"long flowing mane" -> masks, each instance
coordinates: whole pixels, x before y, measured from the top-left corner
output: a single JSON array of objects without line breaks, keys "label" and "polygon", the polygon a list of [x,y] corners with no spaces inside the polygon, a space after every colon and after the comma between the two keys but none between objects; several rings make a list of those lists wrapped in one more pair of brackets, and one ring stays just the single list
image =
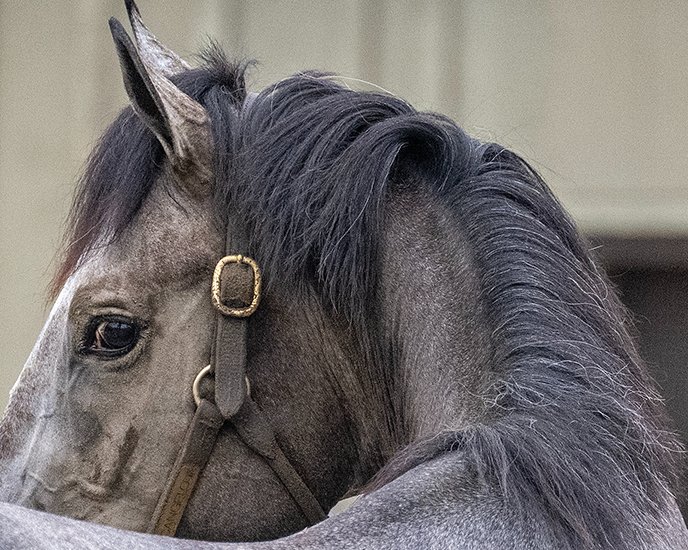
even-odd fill
[{"label": "long flowing mane", "polygon": [[[491,366],[498,381],[490,389],[488,418],[462,431],[441,434],[403,450],[377,475],[377,486],[440,453],[455,452],[471,464],[477,479],[498,490],[512,506],[524,511],[537,508],[550,519],[560,539],[573,547],[635,547],[648,525],[648,515],[657,517],[667,495],[676,488],[678,442],[665,426],[661,403],[636,353],[625,313],[568,217],[539,176],[520,157],[502,147],[473,140],[452,122],[437,115],[417,112],[405,102],[389,96],[350,90],[326,74],[301,73],[262,91],[245,107],[244,65],[231,65],[212,49],[203,68],[179,75],[175,83],[209,110],[216,144],[218,214],[236,208],[247,222],[255,251],[272,280],[303,281],[318,288],[325,301],[360,325],[376,283],[376,241],[383,222],[381,206],[391,182],[400,181],[410,168],[420,175],[432,192],[456,211],[475,256],[495,350]],[[139,211],[162,161],[162,149],[128,108],[105,134],[86,171],[71,214],[71,230],[54,286],[58,289],[84,256],[104,238],[115,239]]]}]

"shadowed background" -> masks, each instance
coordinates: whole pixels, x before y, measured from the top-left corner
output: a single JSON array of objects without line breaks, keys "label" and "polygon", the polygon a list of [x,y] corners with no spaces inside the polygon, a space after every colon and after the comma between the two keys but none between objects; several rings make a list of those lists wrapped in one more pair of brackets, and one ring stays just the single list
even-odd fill
[{"label": "shadowed background", "polygon": [[[419,107],[450,115],[472,134],[504,144],[518,151],[538,169],[591,239],[638,320],[641,349],[661,385],[684,438],[688,431],[688,10],[686,1],[616,0],[595,3],[579,0],[429,2],[378,0],[300,1],[212,0],[198,1],[138,0],[145,20],[158,37],[187,59],[213,37],[232,55],[260,60],[251,82],[255,90],[298,70],[314,68],[341,73],[351,87],[371,88],[371,82]],[[107,24],[110,15],[126,21],[123,0],[27,2],[0,0],[0,357],[0,409],[39,332],[47,311],[45,290],[76,178],[96,138],[126,101]]]}]

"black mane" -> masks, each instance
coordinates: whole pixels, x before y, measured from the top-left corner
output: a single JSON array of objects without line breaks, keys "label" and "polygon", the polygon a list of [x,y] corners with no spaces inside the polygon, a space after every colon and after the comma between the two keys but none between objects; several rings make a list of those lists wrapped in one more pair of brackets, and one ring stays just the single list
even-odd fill
[{"label": "black mane", "polygon": [[[328,302],[358,323],[366,317],[364,306],[375,285],[375,242],[379,229],[379,208],[389,184],[404,166],[413,165],[436,194],[457,211],[475,255],[497,354],[493,366],[501,381],[493,387],[493,421],[456,433],[448,433],[402,451],[378,477],[384,482],[432,456],[453,450],[471,461],[478,476],[501,491],[513,506],[542,509],[570,547],[634,547],[648,527],[647,513],[657,517],[667,495],[676,485],[676,439],[666,431],[661,402],[635,351],[624,310],[595,265],[571,221],[539,176],[517,155],[497,145],[481,143],[467,136],[452,122],[437,115],[417,112],[404,101],[384,95],[349,90],[325,74],[298,74],[263,91],[242,111],[246,95],[243,66],[230,65],[214,52],[202,68],[178,76],[176,84],[206,107],[213,123],[217,154],[218,212],[236,209],[248,224],[255,254],[273,280],[307,281],[319,288]],[[66,258],[56,278],[58,287],[101,236],[115,238],[137,213],[162,162],[162,149],[128,108],[108,130],[90,162],[72,211]]]}]

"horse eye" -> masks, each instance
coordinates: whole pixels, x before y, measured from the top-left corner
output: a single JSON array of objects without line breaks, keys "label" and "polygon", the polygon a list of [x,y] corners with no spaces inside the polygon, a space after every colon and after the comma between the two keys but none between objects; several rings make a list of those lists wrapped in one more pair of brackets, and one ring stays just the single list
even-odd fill
[{"label": "horse eye", "polygon": [[100,319],[93,323],[89,329],[86,336],[83,348],[85,352],[111,357],[123,355],[130,351],[135,345],[139,335],[139,330],[136,324],[130,321],[123,319]]}]

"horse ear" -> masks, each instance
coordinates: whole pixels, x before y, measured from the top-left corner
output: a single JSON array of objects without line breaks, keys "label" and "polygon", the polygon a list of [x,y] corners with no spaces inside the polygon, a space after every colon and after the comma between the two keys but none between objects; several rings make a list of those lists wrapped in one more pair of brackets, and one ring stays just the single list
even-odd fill
[{"label": "horse ear", "polygon": [[130,23],[133,31],[137,49],[141,57],[148,66],[156,68],[161,75],[170,76],[191,69],[191,66],[174,52],[162,44],[149,30],[143,22],[138,8],[134,0],[125,0],[126,7]]},{"label": "horse ear", "polygon": [[[119,59],[124,83],[128,96],[135,111],[159,140],[175,172],[183,176],[197,186],[206,188],[212,174],[212,134],[208,114],[201,105],[183,92],[167,78],[171,65],[169,55],[159,63],[152,62],[156,57],[154,50],[147,50],[145,56],[139,53],[126,31],[118,20],[111,18],[109,22]],[[134,13],[132,17],[136,21],[138,12],[132,2]],[[140,28],[138,34],[146,35]],[[163,71],[166,66],[168,70],[166,75]]]}]

